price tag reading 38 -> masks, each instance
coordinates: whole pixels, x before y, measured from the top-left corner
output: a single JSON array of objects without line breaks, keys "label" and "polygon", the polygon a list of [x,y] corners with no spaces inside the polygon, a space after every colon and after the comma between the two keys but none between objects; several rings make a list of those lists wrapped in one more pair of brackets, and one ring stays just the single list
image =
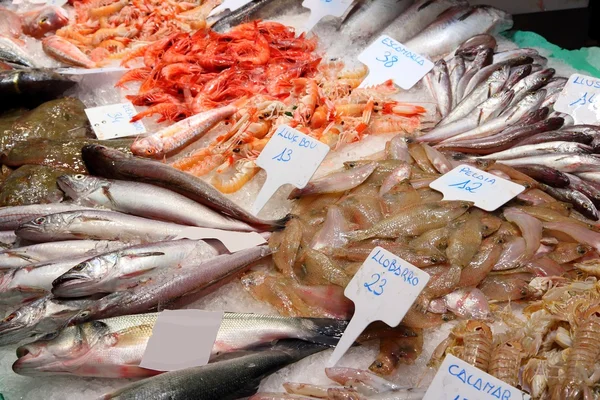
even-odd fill
[{"label": "price tag reading 38", "polygon": [[559,96],[554,106],[554,110],[571,115],[574,119],[576,124],[597,124],[600,120],[600,79],[580,74],[572,74]]},{"label": "price tag reading 38", "polygon": [[493,211],[513,198],[525,190],[525,187],[468,165],[460,165],[429,184],[430,187],[443,193],[443,200],[461,200],[474,202],[475,206],[487,211]]},{"label": "price tag reading 38", "polygon": [[257,159],[255,163],[267,172],[267,178],[253,205],[252,211],[256,216],[281,185],[291,184],[300,189],[305,187],[329,151],[329,147],[323,143],[296,130],[286,125],[281,125],[269,141]]},{"label": "price tag reading 38", "polygon": [[406,90],[410,89],[428,73],[432,69],[434,65],[431,61],[420,55],[412,51],[387,35],[383,35],[372,43],[359,55],[358,60],[366,65],[369,69],[369,73],[359,87],[366,87],[380,84],[391,78],[397,85]]},{"label": "price tag reading 38", "polygon": [[391,327],[397,326],[402,320],[420,293],[424,289],[430,278],[427,273],[380,247],[375,247],[345,289],[344,295],[355,303],[355,312],[343,335],[329,360],[328,366],[334,366],[351,346],[368,325],[375,321],[382,321]]}]

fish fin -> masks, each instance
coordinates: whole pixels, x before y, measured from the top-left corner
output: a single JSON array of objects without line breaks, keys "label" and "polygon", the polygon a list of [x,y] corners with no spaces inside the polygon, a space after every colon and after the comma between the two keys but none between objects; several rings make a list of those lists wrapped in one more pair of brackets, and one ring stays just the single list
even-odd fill
[{"label": "fish fin", "polygon": [[166,254],[163,252],[147,252],[143,253],[135,253],[126,255],[126,257],[133,258],[152,257],[159,256],[163,256]]},{"label": "fish fin", "polygon": [[108,185],[104,185],[101,187],[103,193],[108,199],[112,206],[116,209],[117,207],[116,202],[110,192],[110,186]]},{"label": "fish fin", "polygon": [[309,331],[307,335],[304,339],[314,343],[331,346],[335,346],[338,342],[348,324],[349,321],[324,318],[313,318],[306,320],[305,324]]},{"label": "fish fin", "polygon": [[467,19],[469,17],[477,10],[478,6],[474,6],[469,9],[463,14],[458,18],[458,21],[463,21]]},{"label": "fish fin", "polygon": [[4,254],[7,254],[11,256],[17,257],[25,261],[32,263],[32,264],[37,262],[40,260],[37,260],[30,256],[28,256],[25,254],[18,254],[18,251],[12,251],[8,250],[10,251],[5,251]]},{"label": "fish fin", "polygon": [[137,326],[129,327],[114,333],[113,335],[116,340],[113,345],[113,347],[121,347],[135,346],[135,345],[147,343],[148,337],[148,332],[152,332],[152,326],[148,325],[141,325]]},{"label": "fish fin", "polygon": [[140,270],[127,274],[122,275],[118,278],[121,279],[127,279],[139,276],[144,275],[151,271],[155,269],[156,268],[147,268],[149,269]]},{"label": "fish fin", "polygon": [[431,5],[436,1],[434,0],[428,0],[420,6],[418,7],[417,11],[421,11]]}]

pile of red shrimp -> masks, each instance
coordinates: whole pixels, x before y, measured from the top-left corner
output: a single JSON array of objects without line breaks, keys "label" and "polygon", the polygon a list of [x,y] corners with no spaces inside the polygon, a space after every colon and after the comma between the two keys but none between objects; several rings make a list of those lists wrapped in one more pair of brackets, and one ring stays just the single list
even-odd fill
[{"label": "pile of red shrimp", "polygon": [[123,66],[141,57],[145,66],[128,71],[116,85],[122,87],[128,82],[137,81],[142,82],[137,95],[128,96],[134,105],[149,107],[134,117],[134,121],[155,114],[161,115],[160,121],[176,121],[206,110],[232,103],[241,98],[259,94],[276,99],[286,98],[292,88],[291,81],[296,78],[313,76],[320,59],[315,53],[316,38],[306,38],[303,34],[297,37],[293,29],[279,23],[256,21],[240,25],[223,34],[207,30],[200,30],[193,34],[181,33],[172,35],[141,48],[124,59]]}]

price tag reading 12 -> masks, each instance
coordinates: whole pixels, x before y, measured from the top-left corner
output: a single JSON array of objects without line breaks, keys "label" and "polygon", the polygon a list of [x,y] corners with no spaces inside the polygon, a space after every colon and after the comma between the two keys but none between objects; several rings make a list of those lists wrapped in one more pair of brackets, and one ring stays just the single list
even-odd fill
[{"label": "price tag reading 12", "polygon": [[554,106],[554,110],[571,115],[574,119],[576,124],[597,124],[600,120],[600,79],[579,74],[573,74],[569,79],[559,96]]},{"label": "price tag reading 12", "polygon": [[369,324],[375,321],[382,321],[393,328],[400,323],[419,294],[425,287],[430,277],[427,273],[380,247],[375,247],[347,286],[344,292],[345,296],[353,301],[355,305],[355,312],[343,335],[335,349],[328,363],[330,367],[336,364]]},{"label": "price tag reading 12", "polygon": [[267,174],[265,183],[258,194],[252,210],[255,215],[260,211],[281,185],[291,184],[300,189],[305,187],[329,151],[328,146],[286,125],[281,125],[269,141],[257,159],[256,164],[265,170]]},{"label": "price tag reading 12", "polygon": [[530,396],[500,380],[488,374],[452,355],[447,355],[444,361],[440,367],[426,393],[422,400],[529,400]]},{"label": "price tag reading 12", "polygon": [[474,202],[475,206],[487,211],[493,211],[513,198],[525,190],[525,187],[492,174],[467,165],[460,165],[429,184],[430,187],[443,193],[443,200],[461,200]]},{"label": "price tag reading 12", "polygon": [[376,40],[370,45],[359,55],[358,60],[366,65],[369,69],[369,73],[359,87],[366,87],[380,84],[391,78],[397,85],[406,90],[410,89],[428,73],[432,69],[434,65],[431,61],[409,49],[389,36],[383,35]]}]

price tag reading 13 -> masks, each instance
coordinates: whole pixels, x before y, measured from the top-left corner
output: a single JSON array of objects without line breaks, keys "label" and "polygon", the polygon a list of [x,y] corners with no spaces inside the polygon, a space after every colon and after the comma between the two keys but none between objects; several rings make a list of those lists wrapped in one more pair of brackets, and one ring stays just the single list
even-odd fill
[{"label": "price tag reading 13", "polygon": [[375,321],[382,321],[392,327],[398,326],[420,293],[425,287],[430,277],[427,273],[380,247],[375,247],[347,286],[344,292],[345,296],[353,301],[355,305],[355,312],[343,335],[329,360],[328,366],[334,366],[368,325]]}]

